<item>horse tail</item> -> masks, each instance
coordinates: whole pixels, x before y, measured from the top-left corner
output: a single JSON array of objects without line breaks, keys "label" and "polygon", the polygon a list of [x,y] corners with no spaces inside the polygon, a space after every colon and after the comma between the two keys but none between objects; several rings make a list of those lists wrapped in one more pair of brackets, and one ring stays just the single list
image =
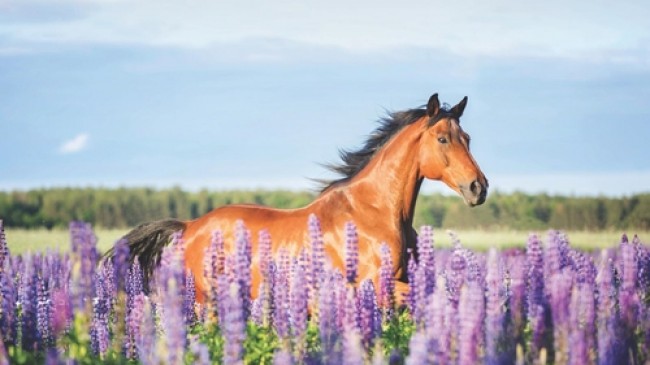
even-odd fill
[{"label": "horse tail", "polygon": [[[139,225],[125,235],[121,240],[125,240],[129,247],[129,262],[133,262],[137,258],[142,269],[144,282],[146,291],[149,280],[154,270],[160,263],[162,251],[171,241],[172,234],[184,230],[187,223],[172,218],[144,223]],[[114,253],[113,247],[103,257],[108,258],[112,257]]]}]

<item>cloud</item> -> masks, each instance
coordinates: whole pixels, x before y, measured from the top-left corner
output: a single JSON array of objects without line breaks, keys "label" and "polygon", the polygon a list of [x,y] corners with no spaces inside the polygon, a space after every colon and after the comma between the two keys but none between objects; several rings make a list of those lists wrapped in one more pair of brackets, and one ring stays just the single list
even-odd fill
[{"label": "cloud", "polygon": [[[243,0],[239,2],[199,2],[191,7],[180,1],[167,1],[163,7],[158,0],[144,0],[137,2],[109,0],[94,0],[91,6],[77,0],[61,0],[43,11],[41,2],[33,3],[21,11],[14,11],[6,25],[0,25],[0,35],[11,41],[46,44],[119,44],[187,48],[197,50],[261,39],[274,39],[323,47],[336,47],[352,52],[363,52],[410,47],[444,50],[468,56],[535,56],[592,58],[596,54],[616,59],[615,55],[641,48],[645,53],[650,32],[644,25],[647,6],[644,1],[631,1],[612,6],[608,3],[599,1],[587,8],[580,2],[573,4],[558,0],[539,2],[534,6],[512,0],[496,0],[484,5],[471,0],[463,0],[446,4],[424,0],[409,2],[410,6],[380,6],[375,1],[363,0],[353,3],[342,0],[319,2]],[[43,18],[53,13],[60,14],[53,18]]]},{"label": "cloud", "polygon": [[79,152],[83,150],[87,147],[89,136],[87,133],[82,133],[63,143],[59,148],[59,152],[62,154],[70,154]]}]

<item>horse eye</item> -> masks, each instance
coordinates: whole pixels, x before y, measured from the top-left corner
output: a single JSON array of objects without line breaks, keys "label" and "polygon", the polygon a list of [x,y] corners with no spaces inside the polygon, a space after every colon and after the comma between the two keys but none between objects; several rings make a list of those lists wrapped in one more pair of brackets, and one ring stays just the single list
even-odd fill
[{"label": "horse eye", "polygon": [[447,143],[447,139],[444,137],[439,137],[438,140],[438,142],[442,144],[446,144]]}]

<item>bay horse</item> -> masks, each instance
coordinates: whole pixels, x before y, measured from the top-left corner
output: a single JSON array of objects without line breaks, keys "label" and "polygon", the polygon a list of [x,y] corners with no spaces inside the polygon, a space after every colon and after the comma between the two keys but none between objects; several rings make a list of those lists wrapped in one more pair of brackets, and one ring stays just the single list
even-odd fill
[{"label": "bay horse", "polygon": [[[342,164],[328,166],[334,171],[341,174],[341,178],[326,182],[320,194],[307,206],[297,209],[284,210],[254,205],[229,205],[217,208],[195,220],[183,221],[171,219],[144,223],[125,235],[131,249],[132,260],[137,254],[144,271],[151,271],[158,263],[163,247],[170,242],[170,234],[182,230],[182,239],[185,245],[186,266],[196,278],[197,299],[201,302],[208,289],[203,269],[204,252],[210,243],[213,231],[218,230],[223,234],[226,253],[234,250],[236,221],[241,220],[252,233],[265,229],[271,234],[274,255],[282,246],[295,256],[309,241],[307,218],[313,213],[320,219],[326,255],[333,266],[345,273],[345,222],[352,221],[357,225],[359,260],[358,274],[359,282],[369,277],[377,284],[381,262],[380,245],[387,242],[391,250],[397,296],[408,293],[407,276],[407,249],[416,250],[417,233],[412,226],[416,200],[423,179],[440,180],[462,197],[469,206],[481,205],[486,199],[488,182],[470,152],[470,136],[460,127],[460,120],[467,103],[467,96],[451,108],[441,107],[437,94],[433,94],[425,107],[390,113],[380,121],[380,125],[369,137],[363,146],[355,151],[341,151]],[[261,278],[257,242],[252,242],[252,297],[256,297]]]}]

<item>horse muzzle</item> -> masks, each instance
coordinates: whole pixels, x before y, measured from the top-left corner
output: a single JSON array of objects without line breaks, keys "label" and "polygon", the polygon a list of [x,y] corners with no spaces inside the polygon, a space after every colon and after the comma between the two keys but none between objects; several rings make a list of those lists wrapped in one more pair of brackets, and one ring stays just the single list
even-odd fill
[{"label": "horse muzzle", "polygon": [[478,180],[474,180],[474,181],[467,185],[460,185],[460,190],[463,197],[467,205],[471,207],[483,204],[486,200],[488,187],[487,180],[486,182],[482,182]]}]

